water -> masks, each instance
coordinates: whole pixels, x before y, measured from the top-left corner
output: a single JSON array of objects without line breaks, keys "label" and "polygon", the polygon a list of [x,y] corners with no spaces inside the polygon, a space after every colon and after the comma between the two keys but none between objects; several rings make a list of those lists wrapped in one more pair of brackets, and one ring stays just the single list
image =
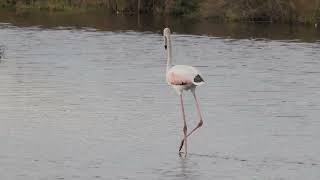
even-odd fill
[{"label": "water", "polygon": [[[204,126],[189,139],[189,156],[185,159],[179,157],[177,151],[182,135],[182,121],[179,109],[179,99],[173,90],[166,85],[164,77],[165,69],[165,56],[160,29],[156,26],[147,31],[123,26],[117,28],[79,27],[65,27],[65,24],[48,26],[38,22],[34,24],[27,19],[24,26],[17,22],[20,17],[3,19],[0,28],[0,45],[5,46],[5,55],[0,64],[0,180],[39,179],[43,180],[60,179],[199,179],[251,179],[298,180],[302,179],[315,180],[320,179],[320,147],[319,143],[320,129],[320,77],[320,46],[317,31],[303,27],[303,32],[311,32],[315,34],[293,33],[287,36],[276,34],[264,36],[242,34],[239,38],[229,34],[207,36],[198,30],[182,32],[183,27],[176,23],[173,27],[181,30],[173,36],[174,63],[195,65],[202,72],[206,83],[197,90],[204,119]],[[190,93],[185,93],[185,100],[189,130],[197,123],[195,107]]]}]

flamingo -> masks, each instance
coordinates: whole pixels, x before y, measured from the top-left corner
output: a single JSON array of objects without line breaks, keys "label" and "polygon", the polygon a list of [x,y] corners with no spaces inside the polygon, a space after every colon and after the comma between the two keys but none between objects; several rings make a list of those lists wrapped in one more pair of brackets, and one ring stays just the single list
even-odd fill
[{"label": "flamingo", "polygon": [[[203,85],[204,81],[200,72],[194,67],[187,65],[178,65],[172,66],[171,63],[172,57],[171,36],[171,32],[169,28],[165,28],[163,32],[164,38],[164,45],[166,52],[167,57],[166,76],[167,83],[172,86],[180,97],[181,110],[183,119],[183,134],[184,136],[180,144],[179,150],[179,154],[182,154],[181,150],[184,144],[185,150],[184,152],[187,156],[187,138],[203,125],[203,121],[198,100],[195,91],[197,86]],[[183,102],[183,91],[187,91],[190,90],[195,100],[196,107],[197,113],[199,117],[199,122],[196,127],[192,129],[188,134],[187,131],[187,126]]]}]

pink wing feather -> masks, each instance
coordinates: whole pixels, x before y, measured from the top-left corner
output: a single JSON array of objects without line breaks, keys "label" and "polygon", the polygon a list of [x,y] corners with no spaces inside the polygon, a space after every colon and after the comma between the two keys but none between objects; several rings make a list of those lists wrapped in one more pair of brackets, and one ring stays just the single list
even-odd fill
[{"label": "pink wing feather", "polygon": [[183,85],[192,84],[192,80],[189,77],[177,74],[178,73],[170,72],[168,75],[167,79],[170,84],[175,85]]}]

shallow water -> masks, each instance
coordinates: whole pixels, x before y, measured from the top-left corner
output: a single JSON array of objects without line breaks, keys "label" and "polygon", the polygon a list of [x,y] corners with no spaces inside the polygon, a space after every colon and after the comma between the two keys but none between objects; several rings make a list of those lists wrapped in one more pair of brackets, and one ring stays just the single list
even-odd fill
[{"label": "shallow water", "polygon": [[[174,64],[189,64],[198,67],[203,74],[206,84],[198,88],[198,95],[204,118],[204,127],[189,139],[189,156],[185,159],[179,157],[177,152],[182,132],[182,122],[179,110],[179,99],[173,90],[166,85],[164,77],[165,69],[165,57],[161,34],[152,32],[120,31],[108,31],[89,28],[65,28],[21,27],[3,23],[0,26],[0,44],[5,46],[5,56],[0,63],[0,180],[51,179],[193,179],[270,179],[281,180],[320,179],[320,97],[320,46],[319,42],[308,43],[297,40],[239,39],[179,34],[173,34]],[[189,129],[197,124],[195,109],[190,93],[185,93],[185,102]]]}]

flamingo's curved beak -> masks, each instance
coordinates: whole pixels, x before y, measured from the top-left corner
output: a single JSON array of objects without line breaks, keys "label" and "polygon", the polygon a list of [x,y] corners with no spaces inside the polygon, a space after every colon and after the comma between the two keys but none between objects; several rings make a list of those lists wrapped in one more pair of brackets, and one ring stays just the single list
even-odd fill
[{"label": "flamingo's curved beak", "polygon": [[164,37],[165,44],[164,47],[166,51],[167,49],[167,37]]}]

